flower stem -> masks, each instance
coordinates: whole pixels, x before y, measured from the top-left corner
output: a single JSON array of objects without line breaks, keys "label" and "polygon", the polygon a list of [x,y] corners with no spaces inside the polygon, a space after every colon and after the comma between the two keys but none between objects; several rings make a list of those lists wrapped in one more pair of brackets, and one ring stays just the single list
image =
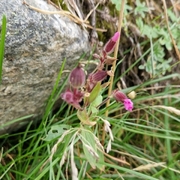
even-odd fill
[{"label": "flower stem", "polygon": [[[121,35],[121,31],[123,20],[123,15],[125,3],[125,0],[122,0],[121,3],[121,8],[119,14],[119,18],[118,31],[120,34],[120,36],[116,44],[115,50],[114,53],[114,58],[117,59],[118,52],[120,39]],[[111,76],[110,79],[110,83],[108,91],[108,97],[111,96],[112,92],[113,83],[114,79],[114,76]],[[103,128],[102,140],[102,144],[104,144],[105,134],[106,133],[104,129]],[[112,71],[115,72],[116,64],[116,59],[113,63],[112,67]],[[108,99],[106,103],[106,107],[108,107],[110,103],[110,99]],[[107,118],[108,116],[108,112],[109,114],[108,110],[106,110],[105,115]]]},{"label": "flower stem", "polygon": [[98,109],[99,108],[106,103],[107,103],[107,102],[110,98],[111,97],[107,97],[106,99],[102,101],[103,102],[96,107]]}]

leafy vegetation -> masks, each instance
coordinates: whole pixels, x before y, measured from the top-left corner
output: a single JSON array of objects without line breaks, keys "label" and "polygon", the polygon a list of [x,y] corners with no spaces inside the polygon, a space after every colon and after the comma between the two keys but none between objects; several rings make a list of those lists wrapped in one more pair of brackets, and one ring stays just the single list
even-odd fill
[{"label": "leafy vegetation", "polygon": [[[56,101],[64,91],[68,78],[59,87],[58,83],[62,77],[65,60],[61,68],[52,93],[47,104],[46,110],[40,124],[34,125],[31,121],[25,130],[10,135],[6,134],[1,136],[0,174],[0,179],[13,179],[44,180],[49,179],[54,180],[65,179],[110,179],[135,180],[139,179],[160,180],[165,180],[169,179],[176,180],[180,178],[180,166],[179,162],[180,154],[179,148],[180,128],[180,111],[179,107],[180,101],[179,86],[180,78],[178,67],[179,63],[177,51],[174,49],[179,48],[180,42],[178,32],[180,27],[179,20],[171,6],[167,8],[168,18],[168,24],[162,17],[164,12],[160,10],[155,11],[143,1],[138,0],[134,0],[132,4],[127,0],[124,7],[123,30],[121,34],[118,59],[115,69],[113,88],[118,87],[131,98],[134,104],[134,108],[132,112],[125,111],[123,105],[113,100],[110,101],[109,105],[103,104],[100,109],[95,108],[107,98],[108,85],[99,90],[99,85],[95,86],[98,93],[92,93],[89,109],[96,118],[85,123],[89,118],[86,113],[77,110],[63,102],[59,108],[53,111],[53,107]],[[120,10],[121,6],[118,1],[112,0],[118,10]],[[82,56],[78,62],[83,62],[86,56]],[[105,126],[108,131],[104,130]],[[90,124],[95,121],[95,124]],[[169,24],[170,32],[168,29]],[[91,60],[92,54],[89,59]]]}]

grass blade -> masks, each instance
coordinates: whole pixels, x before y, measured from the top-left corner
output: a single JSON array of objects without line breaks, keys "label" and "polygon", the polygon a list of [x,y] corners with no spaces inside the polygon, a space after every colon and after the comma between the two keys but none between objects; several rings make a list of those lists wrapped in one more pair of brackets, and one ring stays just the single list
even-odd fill
[{"label": "grass blade", "polygon": [[3,14],[2,23],[1,37],[0,40],[1,40],[0,43],[0,82],[1,84],[2,74],[2,69],[4,54],[5,41],[6,27],[6,16],[4,15]]}]

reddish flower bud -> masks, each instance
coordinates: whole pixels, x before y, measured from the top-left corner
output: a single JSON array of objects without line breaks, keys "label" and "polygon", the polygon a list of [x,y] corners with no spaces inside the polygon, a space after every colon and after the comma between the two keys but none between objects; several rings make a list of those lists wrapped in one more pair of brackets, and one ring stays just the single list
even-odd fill
[{"label": "reddish flower bud", "polygon": [[107,72],[102,70],[99,70],[93,74],[90,75],[90,80],[91,78],[92,82],[97,83],[95,82],[103,81],[107,76]]},{"label": "reddish flower bud", "polygon": [[125,94],[118,90],[115,90],[113,93],[113,95],[114,99],[118,102],[122,102],[123,103],[126,98],[127,100],[127,96]]},{"label": "reddish flower bud", "polygon": [[86,76],[85,72],[81,67],[79,64],[77,67],[73,69],[69,76],[69,82],[72,87],[77,88],[84,86],[86,78]]},{"label": "reddish flower bud", "polygon": [[118,32],[116,32],[112,38],[105,44],[104,48],[104,52],[107,54],[108,54],[112,53],[115,47],[116,43],[118,40],[120,36],[120,33]]},{"label": "reddish flower bud", "polygon": [[113,96],[117,102],[122,102],[123,103],[126,110],[131,111],[132,111],[133,107],[133,102],[129,99],[128,99],[126,95],[118,90],[116,90],[113,92]]},{"label": "reddish flower bud", "polygon": [[95,86],[97,83],[98,82],[103,81],[106,77],[108,75],[107,71],[100,70],[96,71],[98,72],[92,73],[88,76],[86,87],[86,89],[88,92],[92,92],[91,91]]}]

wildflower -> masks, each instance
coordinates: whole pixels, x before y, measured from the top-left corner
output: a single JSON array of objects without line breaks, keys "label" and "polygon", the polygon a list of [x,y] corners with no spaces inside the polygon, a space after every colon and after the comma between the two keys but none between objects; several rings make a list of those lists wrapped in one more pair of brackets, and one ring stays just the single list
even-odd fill
[{"label": "wildflower", "polygon": [[87,81],[86,87],[88,92],[91,92],[93,88],[94,88],[97,83],[103,81],[107,76],[108,74],[109,76],[108,71],[100,70],[98,70],[94,73],[89,74]]},{"label": "wildflower", "polygon": [[69,82],[72,87],[77,88],[84,86],[86,78],[86,76],[85,72],[82,68],[80,64],[78,66],[72,70],[69,76]]},{"label": "wildflower", "polygon": [[123,103],[126,98],[127,100],[127,96],[125,94],[118,90],[114,90],[113,95],[113,96],[117,102],[122,102]]},{"label": "wildflower", "polygon": [[74,97],[73,92],[68,89],[69,90],[67,90],[63,93],[61,94],[61,98],[69,104],[73,103],[74,99]]},{"label": "wildflower", "polygon": [[83,93],[76,89],[72,90],[68,89],[63,93],[61,94],[61,98],[67,103],[71,105],[77,109],[81,109],[81,107],[79,103],[80,102],[81,102],[83,97]]},{"label": "wildflower", "polygon": [[133,103],[130,99],[126,98],[128,99],[125,99],[123,103],[125,107],[126,110],[128,111],[132,111],[133,107]]},{"label": "wildflower", "polygon": [[118,102],[122,102],[123,103],[126,110],[131,111],[132,111],[133,107],[133,102],[128,98],[127,97],[125,94],[118,90],[115,90],[113,93],[113,95],[114,99]]},{"label": "wildflower", "polygon": [[91,75],[89,76],[92,82],[96,83],[100,81],[103,81],[107,76],[107,71],[101,70],[99,70],[93,74],[89,74]]},{"label": "wildflower", "polygon": [[112,38],[105,44],[104,48],[104,52],[107,54],[108,54],[112,53],[115,47],[116,43],[118,40],[120,36],[120,33],[118,32],[116,32]]}]

